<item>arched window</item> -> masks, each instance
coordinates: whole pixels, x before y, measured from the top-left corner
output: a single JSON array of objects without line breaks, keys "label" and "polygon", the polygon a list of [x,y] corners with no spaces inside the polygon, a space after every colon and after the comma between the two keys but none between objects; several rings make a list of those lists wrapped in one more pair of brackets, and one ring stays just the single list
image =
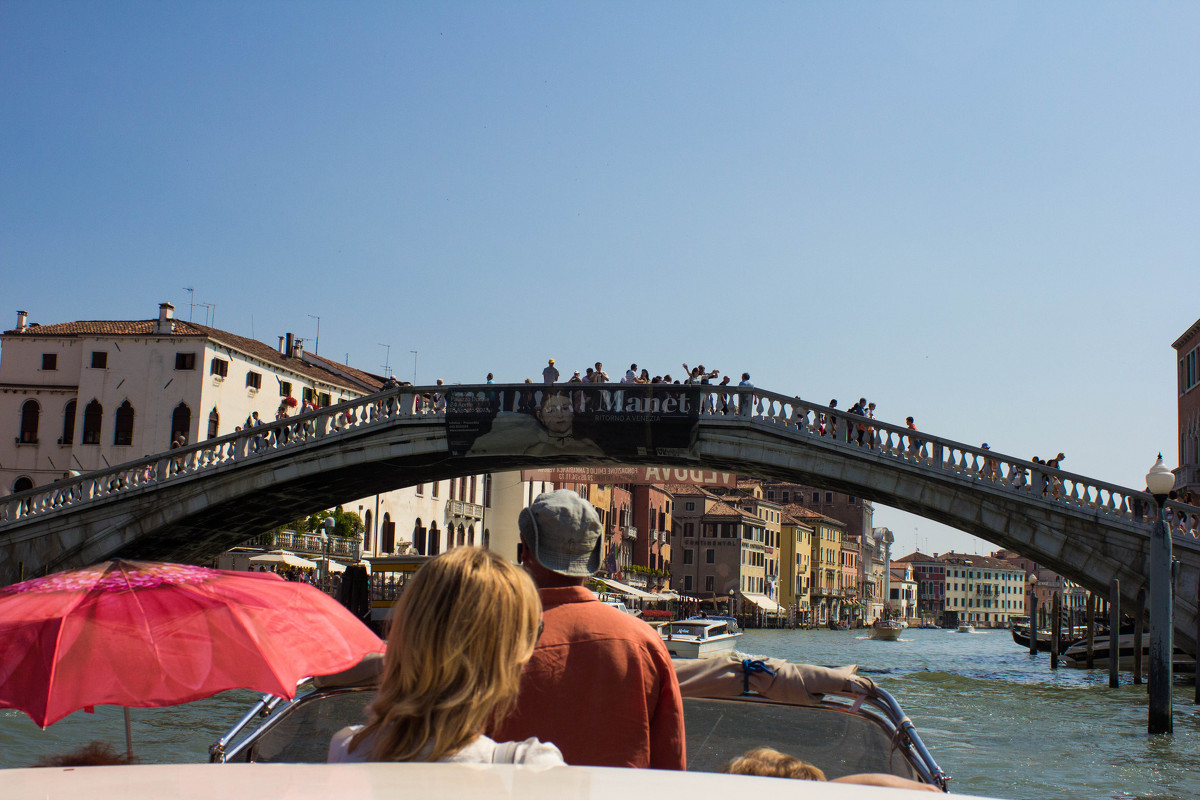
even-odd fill
[{"label": "arched window", "polygon": [[28,476],[21,476],[13,484],[12,492],[16,493],[32,489],[34,485],[33,481]]},{"label": "arched window", "polygon": [[134,409],[126,399],[117,410],[115,415],[114,438],[114,445],[132,445],[134,421]]},{"label": "arched window", "polygon": [[425,555],[426,547],[426,531],[422,524],[421,518],[417,518],[414,525],[412,540],[413,540],[413,545],[419,555]]},{"label": "arched window", "polygon": [[93,399],[85,408],[83,426],[82,443],[96,445],[100,444],[100,431],[103,413],[103,408],[97,400]]},{"label": "arched window", "polygon": [[25,444],[36,444],[38,440],[38,425],[40,413],[40,408],[37,402],[31,399],[22,404],[21,408],[20,431],[20,443]]},{"label": "arched window", "polygon": [[390,513],[385,513],[382,520],[381,541],[381,552],[391,554],[395,549],[394,532],[394,526],[390,519]]},{"label": "arched window", "polygon": [[373,518],[371,510],[367,510],[365,513],[363,540],[363,549],[369,552],[371,551],[372,543],[372,520]]},{"label": "arched window", "polygon": [[485,548],[490,548],[490,529],[485,528],[483,532],[481,546]]},{"label": "arched window", "polygon": [[191,423],[191,413],[190,409],[186,404],[181,402],[174,410],[172,415],[171,436],[171,443],[173,443],[182,436],[184,439],[184,445],[188,443],[187,438],[190,431]]},{"label": "arched window", "polygon": [[464,526],[460,524],[457,529],[456,546],[463,546],[466,544],[465,531]]},{"label": "arched window", "polygon": [[436,521],[431,523],[428,533],[427,543],[428,551],[427,555],[434,556],[439,554],[440,550],[440,533],[438,529]]},{"label": "arched window", "polygon": [[219,414],[215,406],[210,413],[208,420],[208,425],[207,438],[217,438],[219,426]]},{"label": "arched window", "polygon": [[475,542],[475,529],[473,525],[467,529],[467,540],[466,542],[468,546],[474,546]]},{"label": "arched window", "polygon": [[63,428],[60,443],[65,445],[73,443],[77,403],[75,399],[68,401],[64,408]]},{"label": "arched window", "polygon": [[117,411],[113,426],[113,445],[133,445],[133,408],[129,401],[125,401]]}]

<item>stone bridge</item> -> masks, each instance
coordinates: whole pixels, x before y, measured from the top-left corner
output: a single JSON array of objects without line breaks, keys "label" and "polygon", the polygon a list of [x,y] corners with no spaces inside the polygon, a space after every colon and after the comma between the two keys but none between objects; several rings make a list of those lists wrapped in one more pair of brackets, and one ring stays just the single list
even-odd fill
[{"label": "stone bridge", "polygon": [[[232,434],[0,499],[0,583],[117,557],[200,562],[286,521],[372,494],[434,480],[513,469],[585,464],[623,464],[714,469],[834,489],[941,522],[1022,554],[1104,596],[1115,577],[1128,603],[1148,584],[1150,539],[1157,506],[1144,493],[875,420],[870,420],[760,389],[712,386],[559,384],[551,389],[540,385],[401,388]],[[1176,641],[1195,653],[1200,553],[1200,508],[1168,503],[1168,519],[1180,568],[1176,589]]]}]

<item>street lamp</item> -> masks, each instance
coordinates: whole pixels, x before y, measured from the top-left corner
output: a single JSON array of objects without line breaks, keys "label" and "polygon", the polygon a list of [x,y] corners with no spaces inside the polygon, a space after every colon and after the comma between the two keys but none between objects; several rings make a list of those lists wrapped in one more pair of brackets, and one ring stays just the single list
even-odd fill
[{"label": "street lamp", "polygon": [[1164,503],[1174,486],[1176,476],[1164,466],[1161,454],[1146,476],[1146,485],[1157,504],[1157,518],[1151,541],[1150,562],[1150,620],[1149,707],[1148,733],[1173,733],[1171,685],[1172,679],[1173,624],[1173,603],[1171,578],[1172,566],[1172,540],[1164,518]]},{"label": "street lamp", "polygon": [[728,614],[732,617],[736,617],[734,604],[736,592],[732,587],[728,592],[729,599],[728,608]]},{"label": "street lamp", "polygon": [[322,582],[323,588],[327,581],[329,574],[329,548],[330,538],[336,525],[336,519],[332,516],[327,516],[323,522],[324,529],[321,533],[321,537],[323,545],[322,576]]}]

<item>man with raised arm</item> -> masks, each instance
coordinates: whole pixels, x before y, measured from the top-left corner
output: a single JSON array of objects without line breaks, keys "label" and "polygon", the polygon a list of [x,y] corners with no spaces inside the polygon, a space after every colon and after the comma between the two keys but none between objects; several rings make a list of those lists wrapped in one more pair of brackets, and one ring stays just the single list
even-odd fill
[{"label": "man with raised arm", "polygon": [[519,516],[521,560],[538,587],[543,606],[544,627],[533,656],[524,668],[517,708],[488,735],[527,738],[532,735],[558,746],[568,764],[579,765],[685,769],[686,761],[682,699],[671,659],[656,631],[637,618],[604,604],[582,584],[601,567],[602,527],[594,508],[572,490],[559,490],[539,495]]}]

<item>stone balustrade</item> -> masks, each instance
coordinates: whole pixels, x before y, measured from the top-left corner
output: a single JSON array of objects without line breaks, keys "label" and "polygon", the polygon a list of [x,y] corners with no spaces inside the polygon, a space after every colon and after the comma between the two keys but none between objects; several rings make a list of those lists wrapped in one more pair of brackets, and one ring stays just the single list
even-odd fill
[{"label": "stone balustrade", "polygon": [[[845,453],[847,457],[877,460],[974,484],[981,491],[1016,495],[1030,502],[1063,506],[1093,515],[1145,525],[1156,522],[1157,506],[1148,494],[910,429],[755,388],[710,385],[558,384],[551,388],[535,384],[511,385],[404,387],[242,430],[228,435],[0,498],[0,536],[6,526],[71,510],[85,504],[106,502],[123,494],[147,492],[170,482],[190,480],[247,460],[278,458],[319,440],[353,437],[384,426],[406,423],[443,423],[456,398],[472,398],[509,412],[534,409],[546,390],[573,396],[579,413],[623,408],[656,398],[655,413],[664,417],[697,416],[701,427],[754,426]],[[1200,537],[1200,508],[1171,502],[1166,505],[1167,520],[1174,536]]]}]

